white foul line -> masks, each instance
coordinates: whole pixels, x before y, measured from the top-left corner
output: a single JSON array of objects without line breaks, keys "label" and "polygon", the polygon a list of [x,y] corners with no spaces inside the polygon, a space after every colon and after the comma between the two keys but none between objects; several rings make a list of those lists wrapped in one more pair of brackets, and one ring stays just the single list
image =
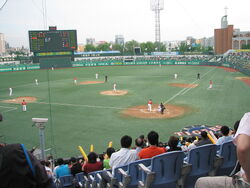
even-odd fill
[{"label": "white foul line", "polygon": [[[169,102],[175,98],[179,95],[183,95],[190,90],[194,88],[185,88],[181,90],[176,94],[169,99],[162,104],[165,104]],[[215,66],[215,68],[210,70],[204,74],[201,78],[202,78],[207,74],[217,68]],[[193,84],[199,80],[195,80],[195,81],[190,84]]]},{"label": "white foul line", "polygon": [[17,108],[16,107],[12,107],[0,106],[0,108],[6,108],[10,110],[6,110],[1,113],[17,110]]}]

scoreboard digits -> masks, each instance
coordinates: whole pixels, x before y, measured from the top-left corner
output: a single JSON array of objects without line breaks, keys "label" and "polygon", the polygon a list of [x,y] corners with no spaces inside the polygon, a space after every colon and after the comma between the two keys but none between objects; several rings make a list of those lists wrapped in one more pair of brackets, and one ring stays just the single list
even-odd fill
[{"label": "scoreboard digits", "polygon": [[29,35],[30,51],[35,52],[47,52],[66,51],[73,51],[77,49],[77,45],[76,30],[50,30],[48,31],[29,31]]}]

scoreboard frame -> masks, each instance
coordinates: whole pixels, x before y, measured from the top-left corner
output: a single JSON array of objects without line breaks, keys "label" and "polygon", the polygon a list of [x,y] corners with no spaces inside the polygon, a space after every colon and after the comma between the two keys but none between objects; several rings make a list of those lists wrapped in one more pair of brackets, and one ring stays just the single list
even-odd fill
[{"label": "scoreboard frame", "polygon": [[77,34],[76,30],[32,30],[28,31],[29,35],[29,39],[30,51],[35,53],[38,52],[56,52],[73,51],[77,50]]}]

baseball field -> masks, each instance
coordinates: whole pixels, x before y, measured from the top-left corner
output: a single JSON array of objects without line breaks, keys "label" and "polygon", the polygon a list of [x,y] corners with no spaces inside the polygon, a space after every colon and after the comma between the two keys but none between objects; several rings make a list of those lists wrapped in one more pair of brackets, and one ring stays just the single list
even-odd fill
[{"label": "baseball field", "polygon": [[[24,143],[28,149],[34,146],[39,147],[39,139],[38,130],[30,120],[35,117],[40,118],[49,118],[45,132],[46,142],[46,148],[52,148],[55,157],[67,157],[80,155],[77,146],[81,145],[87,153],[91,144],[94,144],[95,151],[100,154],[105,150],[109,142],[113,140],[113,146],[118,150],[120,137],[126,134],[134,139],[142,134],[146,135],[151,129],[159,132],[161,142],[167,142],[169,136],[186,126],[195,125],[227,125],[232,127],[235,121],[241,118],[245,112],[250,111],[250,93],[249,78],[242,73],[211,66],[112,66],[108,67],[93,67],[29,71],[0,73],[0,111],[5,119],[0,124],[0,142],[13,143]],[[161,102],[165,104],[166,110],[163,115],[157,112],[157,107]],[[153,102],[153,111],[149,113],[147,109],[147,103],[150,98]],[[24,98],[27,102],[27,112],[22,112],[21,102]],[[112,91],[114,82],[117,86],[117,93]],[[213,83],[213,88],[208,90],[210,79]],[[13,95],[9,96],[9,87],[13,88]],[[104,75],[108,75],[108,81],[104,82]],[[201,79],[197,80],[197,73],[200,73]],[[99,73],[99,79],[95,78],[95,73]],[[178,74],[178,78],[174,79],[174,73]],[[74,84],[74,76],[77,80],[77,84]],[[34,84],[36,78],[39,85]]]}]

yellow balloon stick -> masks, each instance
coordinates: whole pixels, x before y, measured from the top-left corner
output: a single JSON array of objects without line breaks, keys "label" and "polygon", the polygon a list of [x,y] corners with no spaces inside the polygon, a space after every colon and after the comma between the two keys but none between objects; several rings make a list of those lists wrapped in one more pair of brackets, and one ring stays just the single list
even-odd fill
[{"label": "yellow balloon stick", "polygon": [[88,158],[86,154],[81,146],[78,146],[79,149],[85,161],[88,161]]},{"label": "yellow balloon stick", "polygon": [[216,144],[215,140],[214,140],[210,134],[208,133],[207,135],[209,139],[210,139],[213,144]]},{"label": "yellow balloon stick", "polygon": [[92,143],[90,146],[90,152],[94,152],[94,145]]},{"label": "yellow balloon stick", "polygon": [[112,141],[110,141],[108,145],[108,147],[112,147]]}]

